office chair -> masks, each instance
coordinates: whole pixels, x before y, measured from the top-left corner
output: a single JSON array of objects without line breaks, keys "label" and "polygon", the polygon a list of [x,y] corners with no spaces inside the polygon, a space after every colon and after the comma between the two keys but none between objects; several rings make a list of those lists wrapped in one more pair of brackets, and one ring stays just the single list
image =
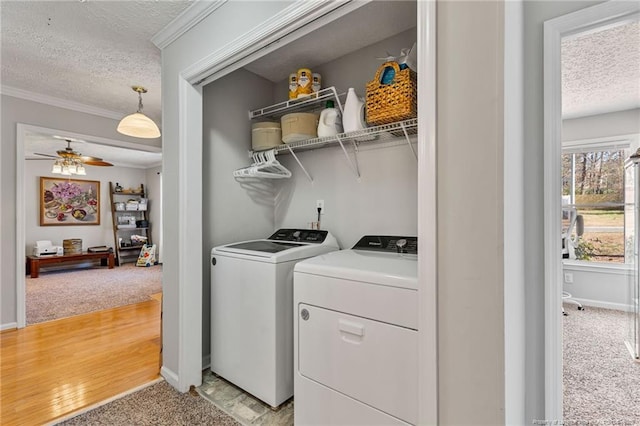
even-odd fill
[{"label": "office chair", "polygon": [[[584,219],[582,215],[578,215],[575,207],[565,207],[563,210],[563,217],[567,216],[569,223],[567,227],[562,234],[562,257],[565,259],[576,259],[575,251],[580,239],[584,233]],[[579,302],[572,298],[572,296],[569,292],[563,291],[562,295],[563,303],[571,303],[576,304],[578,310],[584,310],[583,305]],[[562,306],[563,315],[568,315]],[[572,235],[574,227],[575,227],[575,235]]]}]

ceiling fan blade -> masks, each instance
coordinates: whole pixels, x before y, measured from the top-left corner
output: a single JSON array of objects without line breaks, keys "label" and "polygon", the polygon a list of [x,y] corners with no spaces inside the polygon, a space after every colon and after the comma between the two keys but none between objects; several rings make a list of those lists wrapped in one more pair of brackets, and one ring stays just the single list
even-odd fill
[{"label": "ceiling fan blade", "polygon": [[34,153],[34,155],[36,155],[46,157],[57,159],[60,157],[57,156],[50,155],[48,154],[38,153]]},{"label": "ceiling fan blade", "polygon": [[79,160],[85,163],[91,161],[95,161],[99,162],[104,160],[101,158],[89,156],[79,156],[78,159]]},{"label": "ceiling fan blade", "polygon": [[82,162],[86,165],[95,166],[114,166],[111,163],[99,160],[97,161],[89,160],[91,161],[84,161]]}]

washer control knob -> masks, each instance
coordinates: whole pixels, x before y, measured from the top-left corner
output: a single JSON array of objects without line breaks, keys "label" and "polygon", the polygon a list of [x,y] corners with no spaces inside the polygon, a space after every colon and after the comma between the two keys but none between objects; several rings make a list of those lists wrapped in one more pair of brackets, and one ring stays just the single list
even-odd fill
[{"label": "washer control knob", "polygon": [[216,265],[217,261],[215,257],[212,257],[211,259],[211,263],[214,267]]},{"label": "washer control knob", "polygon": [[308,310],[306,309],[302,309],[301,311],[301,315],[302,319],[306,321],[308,320],[310,315]]},{"label": "washer control knob", "polygon": [[407,240],[403,238],[396,241],[396,245],[397,253],[403,253],[405,248],[407,244]]}]

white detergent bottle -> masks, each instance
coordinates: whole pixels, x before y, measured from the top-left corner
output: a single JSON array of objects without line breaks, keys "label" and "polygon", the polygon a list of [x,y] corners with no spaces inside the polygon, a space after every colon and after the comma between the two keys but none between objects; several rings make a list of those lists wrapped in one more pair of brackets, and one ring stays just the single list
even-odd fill
[{"label": "white detergent bottle", "polygon": [[358,96],[353,87],[348,89],[347,97],[345,102],[343,122],[344,130],[346,132],[351,132],[361,130],[367,127],[364,118],[364,101]]},{"label": "white detergent bottle", "polygon": [[343,131],[342,126],[342,122],[339,110],[334,107],[334,102],[330,100],[326,104],[326,108],[321,112],[317,131],[318,137],[325,137],[334,136]]}]

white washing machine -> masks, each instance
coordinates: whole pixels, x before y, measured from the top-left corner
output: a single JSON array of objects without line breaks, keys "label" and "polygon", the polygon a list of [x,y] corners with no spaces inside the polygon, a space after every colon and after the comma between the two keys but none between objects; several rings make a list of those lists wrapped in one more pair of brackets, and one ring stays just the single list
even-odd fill
[{"label": "white washing machine", "polygon": [[211,370],[275,408],[293,395],[293,272],[294,264],[300,260],[339,249],[337,241],[327,230],[280,229],[268,238],[242,242],[216,247],[211,251]]},{"label": "white washing machine", "polygon": [[365,236],[352,249],[329,253],[297,263],[294,270],[294,303],[297,314],[294,325],[295,410],[295,425],[371,425],[416,424],[418,416],[418,332],[417,237]]}]

